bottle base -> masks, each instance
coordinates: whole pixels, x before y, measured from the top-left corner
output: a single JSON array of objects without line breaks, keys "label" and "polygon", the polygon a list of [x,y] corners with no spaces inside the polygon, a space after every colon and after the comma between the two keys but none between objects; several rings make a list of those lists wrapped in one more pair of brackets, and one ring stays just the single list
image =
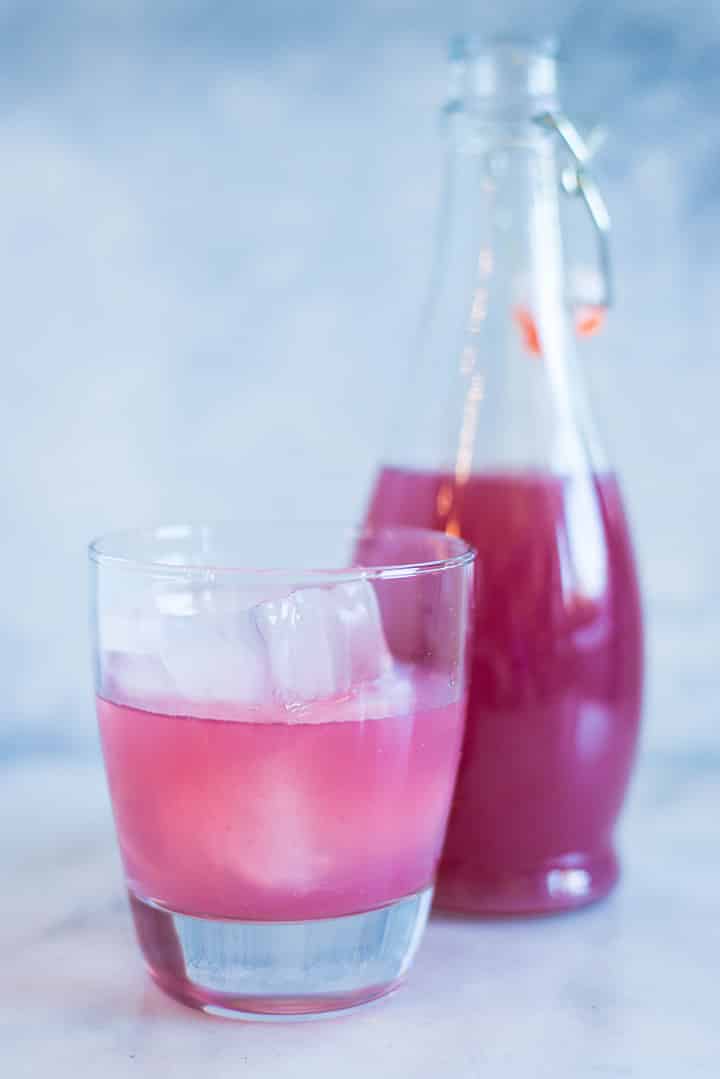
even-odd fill
[{"label": "bottle base", "polygon": [[558,858],[536,870],[498,875],[488,872],[487,868],[469,863],[441,865],[436,887],[434,906],[437,911],[490,917],[507,916],[538,915],[569,911],[591,904],[603,898],[613,889],[619,877],[619,864],[615,851],[609,850],[595,856],[573,854]]},{"label": "bottle base", "polygon": [[130,892],[130,905],[140,946],[153,979],[170,997],[212,1015],[242,1019],[308,1019],[351,1010],[390,994],[402,983],[416,952],[429,913],[433,891],[430,887],[376,910],[341,917],[300,922],[252,922],[198,917],[175,912]]}]

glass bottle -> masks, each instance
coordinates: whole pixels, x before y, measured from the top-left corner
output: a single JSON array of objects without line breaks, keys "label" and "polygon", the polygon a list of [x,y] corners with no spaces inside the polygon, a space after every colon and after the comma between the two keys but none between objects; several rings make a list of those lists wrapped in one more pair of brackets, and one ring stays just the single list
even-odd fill
[{"label": "glass bottle", "polygon": [[[441,908],[476,913],[528,913],[576,907],[607,894],[619,875],[613,833],[633,764],[641,705],[643,656],[641,611],[633,552],[617,480],[607,461],[588,410],[575,355],[577,333],[596,328],[610,299],[607,213],[587,167],[588,147],[559,109],[554,55],[547,47],[510,41],[480,49],[465,39],[454,51],[448,113],[450,132],[446,187],[435,271],[387,454],[379,469],[367,516],[373,524],[405,523],[438,528],[471,541],[478,551],[472,674],[464,752],[436,893]],[[594,295],[574,296],[560,223],[562,188],[585,203],[599,250]]]}]

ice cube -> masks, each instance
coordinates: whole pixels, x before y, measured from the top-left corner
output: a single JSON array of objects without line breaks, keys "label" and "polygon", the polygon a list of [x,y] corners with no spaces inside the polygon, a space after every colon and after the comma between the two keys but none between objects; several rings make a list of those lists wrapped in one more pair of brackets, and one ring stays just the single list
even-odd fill
[{"label": "ice cube", "polygon": [[101,651],[109,653],[118,653],[134,655],[149,655],[158,650],[162,642],[161,620],[151,614],[135,609],[123,613],[109,612],[102,615],[99,620],[98,633]]},{"label": "ice cube", "polygon": [[247,613],[219,616],[211,612],[196,612],[188,615],[164,618],[163,623],[162,660],[177,693],[183,700],[194,702],[222,701],[256,706],[269,697],[269,678],[263,643],[254,621]]},{"label": "ice cube", "polygon": [[360,719],[380,719],[388,717],[397,717],[407,715],[413,711],[416,701],[415,686],[409,673],[399,667],[383,674],[380,678],[366,686],[357,696],[354,702],[355,711]]},{"label": "ice cube", "polygon": [[344,644],[337,630],[335,608],[330,591],[319,588],[310,588],[297,591],[279,600],[259,604],[254,611],[255,621],[267,651],[273,688],[277,695],[288,704],[326,698],[348,692],[350,685],[350,666]]},{"label": "ice cube", "polygon": [[135,707],[140,707],[166,699],[173,692],[173,683],[162,661],[155,656],[133,652],[111,651],[103,655],[103,672],[101,694],[117,703]]},{"label": "ice cube", "polygon": [[266,647],[273,691],[288,705],[345,695],[356,685],[375,679],[388,670],[391,662],[382,628],[379,609],[372,585],[366,579],[323,588],[300,589],[281,599],[258,604],[254,609],[255,622]]},{"label": "ice cube", "polygon": [[372,584],[365,579],[339,584],[331,590],[334,599],[340,631],[347,643],[351,684],[375,680],[390,669],[391,659],[384,633],[378,600]]},{"label": "ice cube", "polygon": [[206,715],[208,702],[258,706],[275,696],[288,706],[349,695],[354,688],[382,679],[392,667],[373,584],[362,579],[326,587],[307,588],[263,598],[221,593],[205,588],[160,590],[148,610],[107,616],[101,627],[101,650],[114,655],[114,688],[123,701],[143,705],[143,696],[164,694],[173,707],[181,706],[190,715]]},{"label": "ice cube", "polygon": [[103,615],[99,632],[104,686],[115,701],[139,706],[162,703],[156,698],[163,697],[167,706],[187,708],[188,714],[205,715],[205,703],[223,701],[255,706],[270,697],[268,667],[263,643],[253,618],[241,605],[210,594],[204,596],[188,591],[160,592],[151,608]]},{"label": "ice cube", "polygon": [[172,682],[159,654],[162,642],[161,629],[158,620],[134,610],[124,613],[107,613],[100,618],[98,629],[101,659],[101,693],[118,702],[132,706],[140,706],[150,700],[165,696],[172,691]]},{"label": "ice cube", "polygon": [[331,859],[326,845],[322,841],[323,832],[315,802],[316,792],[310,779],[294,773],[287,763],[270,758],[259,762],[252,777],[252,788],[242,800],[244,828],[233,836],[234,842],[227,855],[229,864],[237,866],[241,878],[257,887],[274,891],[281,890],[295,895],[321,886],[331,866]]}]

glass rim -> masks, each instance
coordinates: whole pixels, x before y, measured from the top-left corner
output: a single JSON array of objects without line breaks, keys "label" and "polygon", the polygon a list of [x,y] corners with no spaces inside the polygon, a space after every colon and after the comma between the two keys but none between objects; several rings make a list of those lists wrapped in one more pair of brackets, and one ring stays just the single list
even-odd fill
[{"label": "glass rim", "polygon": [[[274,520],[270,521],[247,521],[236,519],[171,525],[161,525],[115,530],[96,536],[87,546],[89,561],[101,568],[135,571],[158,577],[185,579],[189,576],[251,578],[275,581],[309,582],[314,583],[352,581],[364,579],[396,579],[460,568],[475,563],[476,549],[461,538],[439,530],[410,526],[362,526],[339,522]],[[260,565],[228,564],[229,560],[189,558],[182,562],[140,557],[115,552],[107,548],[127,546],[139,541],[157,542],[188,539],[195,533],[203,535],[229,528],[276,528],[326,531],[332,529],[356,540],[377,536],[434,537],[447,543],[449,552],[445,557],[411,560],[389,561],[381,564],[338,567],[278,565]]]}]

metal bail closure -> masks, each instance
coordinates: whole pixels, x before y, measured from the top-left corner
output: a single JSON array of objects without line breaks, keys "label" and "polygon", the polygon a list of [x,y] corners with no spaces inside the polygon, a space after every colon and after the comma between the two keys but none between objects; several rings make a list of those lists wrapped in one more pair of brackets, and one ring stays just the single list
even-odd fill
[{"label": "metal bail closure", "polygon": [[572,167],[564,171],[562,181],[564,190],[569,194],[581,196],[587,209],[596,232],[601,290],[601,294],[592,301],[593,305],[606,308],[611,306],[613,299],[613,285],[609,237],[611,225],[609,213],[603,198],[587,167],[593,151],[568,118],[559,113],[545,112],[534,117],[534,122],[558,134],[573,160]]}]

